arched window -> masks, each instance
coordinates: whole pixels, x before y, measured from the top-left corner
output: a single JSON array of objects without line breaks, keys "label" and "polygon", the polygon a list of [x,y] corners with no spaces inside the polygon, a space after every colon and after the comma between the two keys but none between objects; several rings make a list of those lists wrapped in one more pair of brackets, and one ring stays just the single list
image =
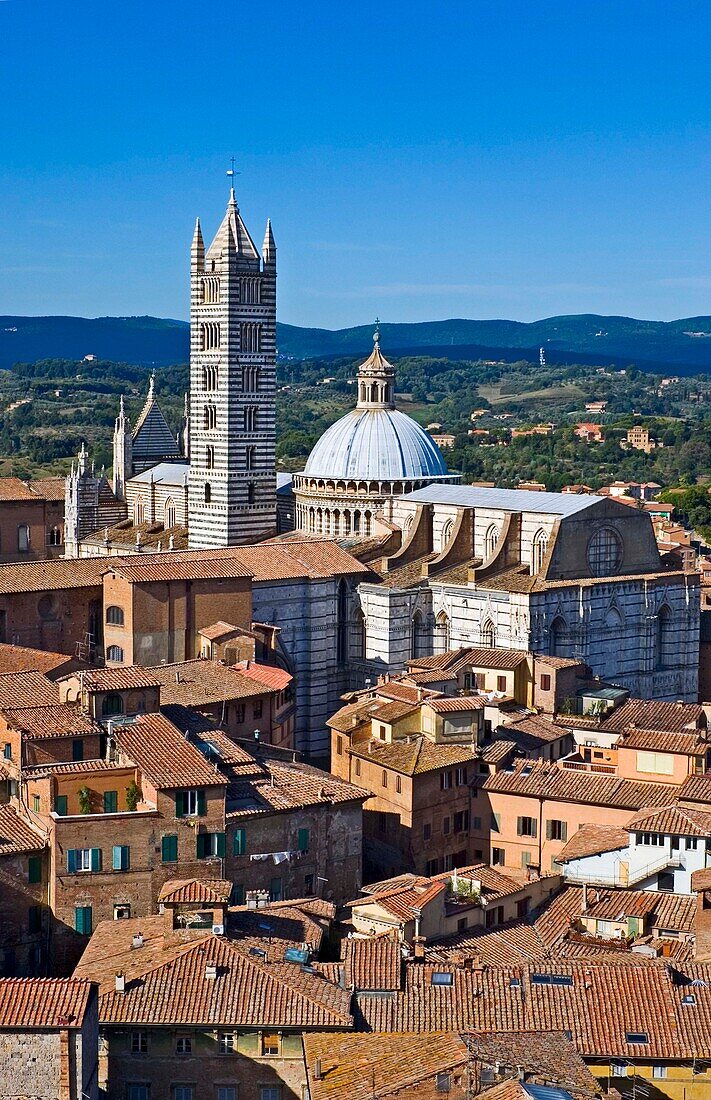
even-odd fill
[{"label": "arched window", "polygon": [[122,626],[124,625],[124,613],[121,607],[114,605],[109,605],[106,610],[106,622],[111,625]]},{"label": "arched window", "polygon": [[21,552],[27,552],[30,547],[30,527],[26,524],[20,524],[17,529],[18,551]]},{"label": "arched window", "polygon": [[245,466],[246,470],[250,471],[254,468],[256,460],[256,447],[252,445],[245,447]]},{"label": "arched window", "polygon": [[668,605],[664,604],[660,609],[657,616],[655,656],[655,667],[660,670],[671,667],[677,663],[678,658],[675,652],[674,643],[673,620],[672,613]]},{"label": "arched window", "polygon": [[351,621],[350,656],[355,659],[363,659],[366,655],[366,621],[362,609],[358,607]]},{"label": "arched window", "polygon": [[315,511],[313,507],[310,507],[308,514],[308,527],[309,533],[315,533]]},{"label": "arched window", "polygon": [[370,536],[372,532],[371,514],[368,510],[364,514],[364,534],[366,537]]},{"label": "arched window", "polygon": [[172,498],[168,498],[165,503],[164,508],[164,528],[167,529],[174,527],[176,524],[176,509],[175,504]]},{"label": "arched window", "polygon": [[447,652],[450,647],[450,622],[448,617],[445,612],[440,612],[435,621],[434,642],[434,650],[435,654],[439,654]]},{"label": "arched window", "polygon": [[348,536],[351,532],[351,515],[349,511],[345,510],[343,513],[344,525],[344,535]]},{"label": "arched window", "polygon": [[409,515],[404,522],[403,531],[404,541],[410,537],[412,530],[414,521],[414,517],[411,515]]},{"label": "arched window", "polygon": [[209,483],[205,483],[204,490],[204,499],[205,503],[211,503],[211,486]]},{"label": "arched window", "polygon": [[60,546],[62,543],[62,537],[61,528],[58,526],[54,526],[48,530],[47,543],[50,546]]},{"label": "arched window", "polygon": [[446,548],[452,536],[454,528],[454,521],[450,519],[443,526],[440,539],[440,552],[443,552]]},{"label": "arched window", "polygon": [[608,610],[605,617],[605,627],[610,630],[618,631],[622,628],[623,624],[622,616],[616,606],[612,605]]},{"label": "arched window", "polygon": [[355,535],[360,534],[361,520],[361,514],[359,510],[355,510],[353,517],[353,531]]},{"label": "arched window", "polygon": [[138,526],[145,522],[145,500],[141,497],[134,502],[134,507],[133,511],[134,517],[134,525]]},{"label": "arched window", "polygon": [[208,365],[202,367],[202,386],[205,391],[214,391],[218,389],[218,369],[217,365]]},{"label": "arched window", "polygon": [[557,616],[550,625],[550,653],[553,656],[566,657],[572,656],[572,646],[568,634],[567,624],[562,616]]},{"label": "arched window", "polygon": [[111,692],[104,696],[102,704],[102,716],[109,717],[124,713],[124,707],[123,700],[120,694]]},{"label": "arched window", "polygon": [[546,532],[541,528],[534,536],[532,541],[531,560],[531,576],[540,573],[543,567],[543,563],[547,552],[548,540]]},{"label": "arched window", "polygon": [[481,631],[481,643],[484,648],[496,648],[496,629],[492,619],[488,619],[483,625]]},{"label": "arched window", "polygon": [[620,537],[614,529],[607,527],[603,527],[594,532],[588,542],[587,551],[587,560],[592,575],[597,577],[610,576],[618,573],[623,560],[623,545]]},{"label": "arched window", "polygon": [[216,428],[217,420],[217,410],[216,406],[212,404],[204,405],[203,416],[204,414],[204,430],[211,430]]},{"label": "arched window", "polygon": [[333,517],[333,533],[337,538],[340,534],[340,510],[334,510]]},{"label": "arched window", "polygon": [[346,663],[348,655],[348,587],[344,577],[339,581],[337,597],[337,662],[340,666]]},{"label": "arched window", "polygon": [[493,523],[487,530],[485,537],[485,548],[484,559],[485,561],[492,557],[497,547],[500,536],[499,528]]},{"label": "arched window", "polygon": [[413,659],[427,655],[427,632],[425,622],[421,613],[418,609],[413,616],[411,626],[411,655]]},{"label": "arched window", "polygon": [[323,534],[323,513],[321,508],[318,508],[316,514],[316,534]]},{"label": "arched window", "polygon": [[124,651],[120,646],[112,645],[107,648],[107,660],[111,662],[122,663],[124,660]]}]

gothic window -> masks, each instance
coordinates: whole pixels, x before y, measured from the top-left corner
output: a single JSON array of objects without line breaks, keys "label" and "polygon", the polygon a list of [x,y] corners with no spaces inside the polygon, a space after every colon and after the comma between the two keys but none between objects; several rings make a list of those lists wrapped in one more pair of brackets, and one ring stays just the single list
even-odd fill
[{"label": "gothic window", "polygon": [[674,651],[673,615],[669,607],[666,603],[659,610],[657,620],[655,655],[655,666],[659,670],[671,667],[675,664],[678,658]]},{"label": "gothic window", "polygon": [[335,510],[333,514],[333,533],[337,538],[340,534],[340,510]]},{"label": "gothic window", "polygon": [[592,575],[597,577],[610,576],[618,573],[622,563],[623,551],[622,541],[616,531],[610,528],[604,527],[597,530],[590,538],[587,548],[587,560]]},{"label": "gothic window", "polygon": [[254,504],[255,500],[256,492],[254,483],[249,483],[247,487],[247,504]]},{"label": "gothic window", "polygon": [[145,502],[143,498],[138,498],[134,503],[134,507],[133,511],[134,515],[134,526],[142,525],[145,521]]},{"label": "gothic window", "polygon": [[454,527],[454,522],[450,519],[444,525],[441,533],[440,544],[440,551],[444,551],[448,544],[452,536]]},{"label": "gothic window", "polygon": [[484,561],[488,560],[494,553],[499,542],[500,534],[498,527],[493,523],[487,530],[485,537],[485,548]]},{"label": "gothic window", "polygon": [[47,544],[50,546],[60,546],[62,543],[62,539],[61,528],[58,526],[54,526],[47,532]]},{"label": "gothic window", "polygon": [[247,365],[242,367],[242,388],[243,392],[248,393],[258,392],[260,380],[260,369],[255,366],[251,366]]},{"label": "gothic window", "polygon": [[212,445],[207,445],[205,449],[205,458],[206,468],[210,470],[215,469],[215,447]]},{"label": "gothic window", "polygon": [[353,517],[353,533],[356,535],[360,534],[361,522],[361,514],[359,510],[355,510]]},{"label": "gothic window", "polygon": [[164,528],[167,529],[174,527],[176,524],[176,509],[174,501],[170,498],[165,502],[164,509]]},{"label": "gothic window", "polygon": [[348,587],[346,581],[342,578],[339,583],[337,598],[337,662],[340,666],[346,663],[348,655],[348,641],[347,637],[348,629]]},{"label": "gothic window", "polygon": [[240,299],[243,304],[260,304],[260,291],[261,287],[260,280],[254,277],[242,278],[240,281]]},{"label": "gothic window", "polygon": [[413,616],[411,626],[411,655],[413,659],[427,655],[427,633],[422,614],[418,609]]},{"label": "gothic window", "polygon": [[211,486],[209,483],[205,483],[204,488],[204,499],[205,503],[211,503]]},{"label": "gothic window", "polygon": [[572,648],[568,636],[567,625],[562,616],[557,616],[551,624],[550,631],[550,652],[552,656],[567,657],[572,656]]},{"label": "gothic window", "polygon": [[496,631],[494,623],[491,619],[487,619],[481,630],[481,640],[483,648],[496,648]]},{"label": "gothic window", "polygon": [[249,471],[254,469],[256,460],[256,447],[252,446],[247,446],[245,449],[245,468]]},{"label": "gothic window", "polygon": [[323,513],[321,508],[318,508],[316,514],[316,534],[323,534]]},{"label": "gothic window", "polygon": [[531,576],[540,573],[543,567],[543,563],[547,552],[548,539],[545,531],[541,529],[535,534],[532,542],[531,561]]},{"label": "gothic window", "polygon": [[366,655],[366,621],[362,609],[358,608],[355,613],[351,622],[350,656],[355,659],[363,659]]},{"label": "gothic window", "polygon": [[206,304],[214,304],[219,302],[220,298],[220,282],[219,277],[210,275],[203,278],[201,282],[202,298],[202,302]]},{"label": "gothic window", "polygon": [[615,606],[611,606],[608,610],[605,617],[605,625],[607,629],[612,630],[619,631],[623,624],[623,620],[619,611]]},{"label": "gothic window", "polygon": [[30,527],[26,524],[20,524],[17,529],[18,551],[21,552],[25,552],[29,551],[30,545]]},{"label": "gothic window", "polygon": [[204,420],[203,426],[205,430],[211,430],[216,428],[217,422],[217,410],[216,406],[212,404],[207,404],[204,408],[203,412]]},{"label": "gothic window", "polygon": [[403,529],[403,534],[405,539],[409,538],[412,531],[413,526],[414,522],[414,517],[411,515],[406,518]]},{"label": "gothic window", "polygon": [[215,364],[211,366],[202,366],[202,386],[205,391],[215,391],[218,387],[218,368]]},{"label": "gothic window", "polygon": [[112,645],[107,648],[107,660],[113,662],[121,663],[124,659],[124,651],[120,646]]},{"label": "gothic window", "polygon": [[257,410],[256,406],[246,406],[243,411],[243,426],[245,432],[254,432],[257,428]]},{"label": "gothic window", "polygon": [[371,535],[371,514],[369,511],[365,511],[363,519],[364,519],[364,535],[367,537]]},{"label": "gothic window", "polygon": [[441,612],[436,618],[435,625],[434,650],[435,654],[439,654],[447,652],[450,647],[450,622],[448,617],[445,612]]},{"label": "gothic window", "polygon": [[217,322],[201,322],[199,331],[200,341],[200,350],[206,352],[219,350],[220,346],[220,324]]},{"label": "gothic window", "polygon": [[343,519],[344,535],[349,536],[351,533],[351,515],[349,511],[343,511]]},{"label": "gothic window", "polygon": [[124,613],[121,607],[114,605],[109,605],[106,610],[106,622],[111,625],[124,626]]},{"label": "gothic window", "polygon": [[315,533],[315,511],[313,507],[310,507],[308,514],[308,529],[309,533]]},{"label": "gothic window", "polygon": [[262,325],[255,322],[245,322],[240,327],[240,347],[242,352],[246,354],[257,353],[261,350],[261,333]]}]

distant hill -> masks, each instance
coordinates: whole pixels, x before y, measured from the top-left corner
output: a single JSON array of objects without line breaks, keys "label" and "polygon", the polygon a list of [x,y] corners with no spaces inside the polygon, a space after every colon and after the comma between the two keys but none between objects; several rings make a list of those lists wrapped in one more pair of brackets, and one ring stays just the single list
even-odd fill
[{"label": "distant hill", "polygon": [[[538,346],[544,346],[549,363],[574,361],[634,363],[648,369],[671,369],[680,373],[711,372],[711,316],[663,322],[594,315],[568,315],[526,323],[504,320],[452,320],[406,324],[381,324],[382,346],[391,354],[424,354],[450,357],[537,358]],[[4,316],[0,318],[0,368],[10,368],[14,363],[53,358],[81,359],[88,354],[111,361],[160,366],[186,362],[189,354],[189,332],[187,322],[149,317],[97,318]],[[280,357],[296,359],[367,354],[371,345],[373,324],[338,330],[306,328],[279,323],[277,335]]]}]

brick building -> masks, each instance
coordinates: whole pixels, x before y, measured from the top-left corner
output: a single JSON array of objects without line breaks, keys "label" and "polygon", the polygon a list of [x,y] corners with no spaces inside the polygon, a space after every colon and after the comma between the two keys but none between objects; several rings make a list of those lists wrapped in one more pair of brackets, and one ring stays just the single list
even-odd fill
[{"label": "brick building", "polygon": [[26,482],[14,477],[0,478],[0,562],[8,562],[62,557],[64,553],[64,479],[49,477]]}]

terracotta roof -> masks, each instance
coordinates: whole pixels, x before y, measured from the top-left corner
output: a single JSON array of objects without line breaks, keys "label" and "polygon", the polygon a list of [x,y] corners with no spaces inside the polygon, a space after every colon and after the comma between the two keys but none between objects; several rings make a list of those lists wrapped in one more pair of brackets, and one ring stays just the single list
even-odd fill
[{"label": "terracotta roof", "polygon": [[711,773],[690,776],[686,779],[678,790],[678,798],[680,802],[692,802],[711,803]]},{"label": "terracotta roof", "polygon": [[617,744],[617,748],[650,750],[692,756],[702,755],[706,748],[705,731],[695,731],[673,732],[658,730],[646,730],[635,728],[630,728],[623,732],[621,737]]},{"label": "terracotta roof", "polygon": [[412,887],[404,889],[400,887],[396,888],[391,891],[383,890],[374,895],[367,896],[349,904],[352,909],[374,905],[383,908],[400,922],[410,922],[434,899],[444,895],[446,888],[445,882],[422,878],[418,880]]},{"label": "terracotta roof", "polygon": [[512,770],[503,770],[487,777],[475,776],[475,783],[485,791],[517,794],[562,801],[582,802],[600,806],[611,806],[632,811],[648,806],[662,806],[674,801],[679,792],[679,788],[662,783],[645,783],[599,774],[564,770],[553,764],[536,761],[519,762]]},{"label": "terracotta roof", "polygon": [[159,892],[158,903],[178,903],[228,904],[232,890],[232,882],[224,880],[199,880],[194,878],[187,880],[172,880],[164,882]]},{"label": "terracotta roof", "polygon": [[[452,1033],[434,1032],[427,1035],[401,1034],[309,1034],[304,1036],[304,1054],[311,1100],[379,1100],[386,1097],[420,1095],[418,1086],[441,1073],[465,1068],[467,1061],[467,1047],[460,1037]],[[317,1078],[312,1074],[316,1058],[320,1061],[322,1077]]]},{"label": "terracotta roof", "polygon": [[83,664],[75,658],[67,654],[57,653],[16,645],[0,643],[0,674],[7,674],[24,672],[34,670],[47,674],[70,664]]},{"label": "terracotta roof", "polygon": [[288,763],[264,759],[263,763],[264,775],[260,778],[231,784],[228,792],[227,817],[231,819],[298,809],[312,806],[327,805],[356,801],[363,802],[372,796],[371,792],[357,787],[333,775],[299,762]]},{"label": "terracotta roof", "polygon": [[140,666],[111,667],[85,672],[82,677],[83,685],[88,692],[103,692],[159,687],[161,682],[152,671]]},{"label": "terracotta roof", "polygon": [[711,807],[708,812],[693,808],[685,808],[675,803],[661,808],[643,811],[628,822],[626,828],[628,832],[654,832],[666,835],[707,838],[711,838]]},{"label": "terracotta roof", "polygon": [[[124,994],[109,990],[100,997],[100,1019],[104,1025],[132,1023],[152,1025],[247,1027],[281,1027],[293,1030],[351,1027],[350,994],[316,975],[309,974],[296,964],[265,963],[241,952],[227,940],[216,936],[167,952],[164,962],[128,981]],[[217,967],[217,977],[211,980],[205,976],[208,963]]]},{"label": "terracotta roof", "polygon": [[130,582],[137,584],[181,580],[248,578],[252,575],[241,561],[227,550],[222,550],[219,557],[214,555],[218,552],[202,551],[199,556],[194,552],[165,552],[149,555],[133,555],[108,559],[109,564],[105,566],[105,572],[111,571]]},{"label": "terracotta roof", "polygon": [[46,840],[32,825],[20,816],[14,806],[10,804],[0,805],[0,856],[40,850],[44,849],[46,845]]},{"label": "terracotta roof", "polygon": [[519,746],[521,738],[509,739],[498,737],[497,739],[481,746],[480,759],[483,763],[490,764],[499,764],[514,754]]},{"label": "terracotta roof", "polygon": [[101,588],[103,575],[107,569],[107,562],[105,558],[95,557],[72,559],[52,559],[33,562],[25,562],[0,565],[0,594],[11,594],[27,592],[37,592],[89,587]]},{"label": "terracotta roof", "polygon": [[605,717],[600,728],[607,731],[622,731],[633,725],[645,730],[661,730],[671,732],[680,732],[689,727],[697,727],[706,721],[703,708],[700,704],[652,700],[628,699]]},{"label": "terracotta roof", "polygon": [[[201,659],[154,666],[146,670],[161,686],[161,704],[182,704],[196,709],[229,700],[255,698],[281,690],[275,683],[270,683],[270,678],[281,684],[286,679],[285,686],[292,680],[289,674],[276,669],[279,675],[271,678],[269,666],[252,666],[259,670],[252,674],[241,665],[226,665],[218,660]],[[261,669],[266,670],[262,679]]]},{"label": "terracotta roof", "polygon": [[464,1035],[471,1056],[478,1063],[489,1067],[499,1065],[502,1072],[516,1072],[519,1066],[523,1067],[526,1078],[538,1083],[557,1084],[591,1093],[597,1093],[601,1087],[563,1031],[532,1031],[516,1032],[502,1031],[498,1032],[471,1032]]},{"label": "terracotta roof", "polygon": [[3,716],[10,727],[34,740],[52,739],[87,734],[99,734],[104,732],[103,727],[92,718],[82,713],[78,707],[66,704],[56,704],[51,706],[27,707],[17,710],[10,708],[2,710]]},{"label": "terracotta roof", "polygon": [[393,723],[400,719],[417,712],[418,706],[410,703],[398,700],[392,700],[388,702],[382,702],[372,714],[372,718],[388,723]]},{"label": "terracotta roof", "polygon": [[441,693],[426,689],[419,688],[394,680],[376,685],[374,691],[377,697],[382,699],[395,700],[415,705],[422,701],[438,697]]},{"label": "terracotta roof", "polygon": [[59,688],[42,673],[38,671],[23,672],[0,675],[0,710],[10,709],[14,710],[59,704]]},{"label": "terracotta roof", "polygon": [[343,973],[345,986],[349,989],[379,991],[400,989],[402,960],[401,943],[386,936],[366,939],[347,939],[342,943]]},{"label": "terracotta roof", "polygon": [[406,775],[422,774],[443,768],[472,763],[474,759],[473,749],[477,746],[470,744],[438,744],[421,735],[412,735],[409,740],[403,739],[387,743],[372,738],[366,745],[350,746],[350,754],[370,761],[381,766]]},{"label": "terracotta roof", "polygon": [[38,502],[36,494],[31,491],[27,484],[18,478],[14,477],[0,477],[0,501],[14,502],[15,501],[29,501]]},{"label": "terracotta roof", "polygon": [[470,695],[468,696],[448,697],[425,700],[426,704],[437,713],[441,714],[463,712],[485,709],[486,701],[483,696],[477,695]]},{"label": "terracotta roof", "polygon": [[34,495],[48,501],[65,502],[66,479],[60,476],[48,477],[33,479],[28,483],[31,490]]},{"label": "terracotta roof", "polygon": [[692,933],[694,929],[696,906],[696,896],[667,894],[659,891],[645,891],[602,889],[588,888],[588,903],[583,915],[603,920],[620,920],[626,917],[648,917],[651,924],[665,929]]},{"label": "terracotta roof", "polygon": [[251,637],[256,636],[250,631],[246,631],[242,628],[221,620],[204,628],[199,629],[198,633],[203,637],[210,641],[218,641],[221,639],[230,637],[236,634]]},{"label": "terracotta roof", "polygon": [[45,778],[51,775],[67,775],[100,772],[115,772],[119,775],[124,775],[132,770],[135,765],[118,764],[102,759],[90,759],[81,761],[48,762],[23,768],[23,777],[28,778]]},{"label": "terracotta roof", "polygon": [[567,731],[546,717],[535,715],[531,715],[506,724],[500,727],[498,733],[503,736],[510,736],[514,731],[531,737],[535,739],[546,743],[558,740],[566,735]]},{"label": "terracotta roof", "polygon": [[131,725],[116,728],[115,732],[117,744],[121,753],[133,761],[153,786],[159,789],[204,786],[226,786],[226,780],[183,735],[167,718],[160,714],[140,714]]},{"label": "terracotta roof", "polygon": [[116,523],[105,525],[81,539],[83,545],[103,546],[108,543],[125,548],[131,553],[139,543],[144,556],[148,551],[158,552],[168,550],[171,538],[173,551],[188,550],[188,527],[179,524],[166,528],[161,522],[145,522],[141,524],[135,524],[129,520],[123,519]]},{"label": "terracotta roof", "polygon": [[94,987],[91,982],[77,978],[0,978],[0,1027],[4,1030],[52,1030],[82,1028]]},{"label": "terracotta roof", "polygon": [[412,683],[419,686],[448,682],[456,682],[457,678],[456,673],[448,671],[434,669],[430,671],[426,670],[410,672],[405,677],[408,683]]},{"label": "terracotta roof", "polygon": [[583,824],[578,830],[568,841],[556,858],[558,862],[566,862],[624,848],[629,845],[629,837],[626,829],[610,825]]},{"label": "terracotta roof", "polygon": [[464,647],[429,657],[416,658],[407,663],[413,672],[421,670],[459,671],[464,668],[477,667],[506,670],[514,670],[527,660],[530,655],[527,651],[493,647],[477,648]]},{"label": "terracotta roof", "polygon": [[560,669],[574,667],[585,666],[585,662],[580,658],[570,658],[536,653],[534,656],[536,661],[555,669]]}]

